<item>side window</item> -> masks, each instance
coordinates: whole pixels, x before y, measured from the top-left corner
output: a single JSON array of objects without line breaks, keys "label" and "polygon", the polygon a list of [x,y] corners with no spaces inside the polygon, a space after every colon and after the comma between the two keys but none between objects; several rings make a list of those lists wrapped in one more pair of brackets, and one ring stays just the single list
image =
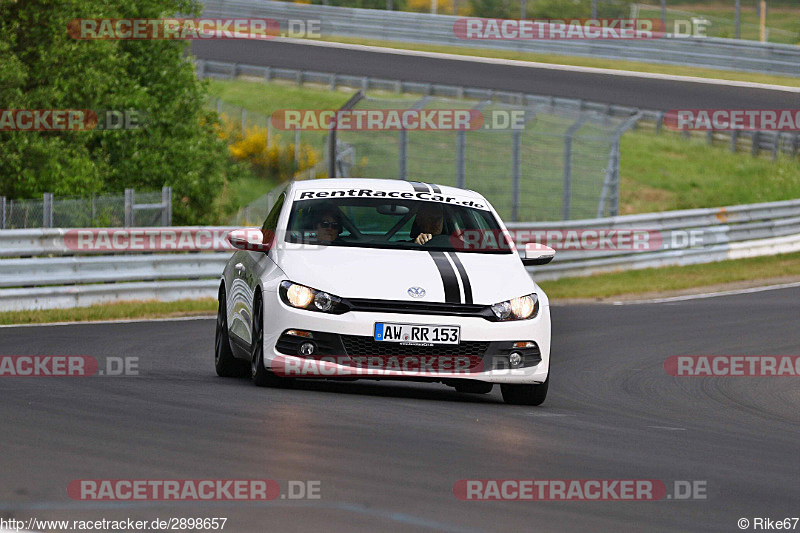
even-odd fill
[{"label": "side window", "polygon": [[263,243],[266,244],[270,242],[274,239],[278,221],[286,196],[283,192],[277,200],[267,217],[262,227]]},{"label": "side window", "polygon": [[273,233],[277,228],[277,224],[285,199],[286,195],[284,192],[277,200],[267,217],[262,227],[262,232],[272,231]]}]

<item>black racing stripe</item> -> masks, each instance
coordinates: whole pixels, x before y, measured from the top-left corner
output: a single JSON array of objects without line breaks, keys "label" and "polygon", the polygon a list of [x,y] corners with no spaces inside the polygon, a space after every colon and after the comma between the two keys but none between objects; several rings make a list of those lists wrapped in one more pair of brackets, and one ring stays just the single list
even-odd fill
[{"label": "black racing stripe", "polygon": [[446,303],[462,303],[460,299],[460,292],[457,278],[455,272],[442,251],[430,251],[429,253],[433,259],[439,271],[443,284],[445,295],[445,299]]},{"label": "black racing stripe", "polygon": [[426,185],[420,182],[409,181],[410,185],[411,184],[416,192],[430,192]]},{"label": "black racing stripe", "polygon": [[426,185],[430,186],[434,193],[438,193],[441,194],[442,192],[438,185],[432,184],[428,184]]},{"label": "black racing stripe", "polygon": [[456,254],[452,252],[448,252],[449,257],[451,258],[457,269],[461,278],[462,283],[464,290],[465,304],[472,304],[473,302],[471,284],[467,272],[465,268]]}]

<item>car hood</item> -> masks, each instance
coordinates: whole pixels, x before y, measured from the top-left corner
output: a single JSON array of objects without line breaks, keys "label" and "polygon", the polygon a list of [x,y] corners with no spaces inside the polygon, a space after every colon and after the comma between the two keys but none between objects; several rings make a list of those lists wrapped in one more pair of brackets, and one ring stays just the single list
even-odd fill
[{"label": "car hood", "polygon": [[[466,303],[463,279],[466,276],[474,304],[491,304],[536,291],[535,284],[523,266],[517,254],[495,254],[440,252],[431,252],[419,250],[392,250],[330,246],[305,246],[300,248],[284,248],[275,251],[275,259],[289,280],[342,297],[426,302],[446,302],[446,285],[450,290],[450,302]],[[409,293],[411,287],[421,287],[425,292],[423,297],[412,298]],[[463,277],[453,262],[454,256],[460,261],[464,270]],[[434,256],[439,256],[438,266]]]}]

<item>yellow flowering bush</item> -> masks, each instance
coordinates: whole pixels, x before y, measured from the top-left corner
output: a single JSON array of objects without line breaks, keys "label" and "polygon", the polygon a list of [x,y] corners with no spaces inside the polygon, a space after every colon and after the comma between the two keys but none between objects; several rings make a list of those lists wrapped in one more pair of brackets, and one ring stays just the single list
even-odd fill
[{"label": "yellow flowering bush", "polygon": [[[296,173],[312,167],[320,161],[320,154],[309,145],[301,142],[298,148],[294,143],[283,144],[280,135],[274,134],[270,137],[266,128],[256,126],[247,128],[243,136],[240,129],[223,115],[219,130],[220,138],[228,139],[230,155],[237,161],[245,161],[250,163],[256,175],[268,179],[283,181],[289,180]],[[294,157],[297,149],[297,159]]]}]

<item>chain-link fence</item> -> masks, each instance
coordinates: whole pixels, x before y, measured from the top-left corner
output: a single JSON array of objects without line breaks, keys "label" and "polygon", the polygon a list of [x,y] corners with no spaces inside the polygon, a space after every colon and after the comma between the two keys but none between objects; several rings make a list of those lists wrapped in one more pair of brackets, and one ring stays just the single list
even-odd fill
[{"label": "chain-link fence", "polygon": [[[245,137],[249,134],[260,133],[265,136],[265,145],[279,145],[285,147],[292,145],[296,147],[302,145],[310,148],[318,154],[322,154],[325,146],[326,132],[321,131],[301,130],[288,131],[276,129],[273,125],[270,116],[262,113],[256,112],[220,99],[216,98],[209,101],[208,105],[216,110],[227,134],[229,142]],[[301,151],[295,150],[296,157],[301,156]]]},{"label": "chain-link fence", "polygon": [[0,229],[13,229],[63,227],[132,227],[171,226],[171,187],[165,187],[159,192],[138,192],[127,188],[124,195],[95,195],[86,198],[64,197],[54,197],[52,193],[45,193],[41,199],[8,199],[0,196]]},{"label": "chain-link fence", "polygon": [[[619,138],[639,117],[615,118],[598,113],[544,105],[530,106],[428,97],[406,100],[365,97],[355,105],[354,110],[392,109],[451,110],[468,110],[481,113],[482,125],[479,129],[423,131],[337,131],[338,177],[394,178],[448,185],[475,190],[487,198],[506,221],[541,221],[575,219],[618,214]],[[518,117],[517,128],[501,127],[514,120],[507,117]]]},{"label": "chain-link fence", "polygon": [[[360,93],[353,99],[355,112],[367,110],[401,111],[406,109],[464,111],[481,114],[482,127],[476,129],[423,131],[382,128],[336,131],[336,158],[333,165],[328,161],[294,179],[312,179],[333,174],[338,177],[404,179],[472,189],[484,195],[506,221],[551,221],[617,215],[619,208],[619,143],[621,135],[636,123],[641,116],[620,117],[556,104],[514,105],[499,102],[435,97],[365,97]],[[240,210],[228,223],[239,225],[258,225],[263,222],[276,196],[275,190],[258,198]],[[517,128],[502,127],[511,121],[510,117],[517,117]],[[303,135],[317,135],[326,133],[303,131]]]}]

